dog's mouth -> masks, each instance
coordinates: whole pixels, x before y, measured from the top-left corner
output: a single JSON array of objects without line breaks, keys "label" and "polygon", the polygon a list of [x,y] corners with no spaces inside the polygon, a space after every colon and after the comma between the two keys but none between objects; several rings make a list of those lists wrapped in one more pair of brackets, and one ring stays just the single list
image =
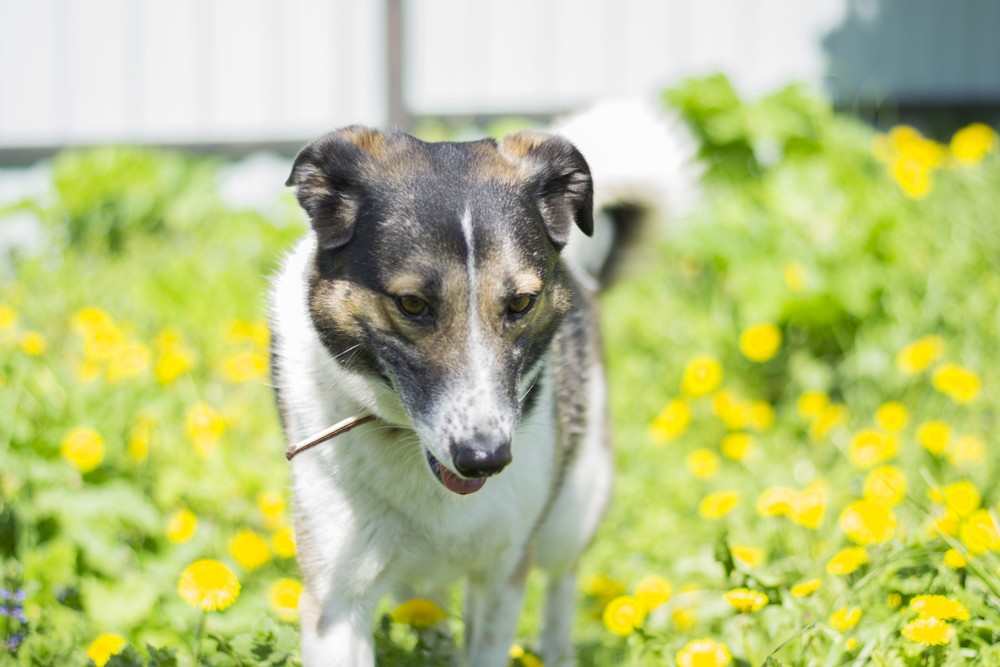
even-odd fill
[{"label": "dog's mouth", "polygon": [[458,494],[465,495],[474,493],[482,488],[486,482],[486,478],[464,478],[452,472],[446,467],[428,451],[426,451],[426,457],[433,474],[442,485],[450,491]]}]

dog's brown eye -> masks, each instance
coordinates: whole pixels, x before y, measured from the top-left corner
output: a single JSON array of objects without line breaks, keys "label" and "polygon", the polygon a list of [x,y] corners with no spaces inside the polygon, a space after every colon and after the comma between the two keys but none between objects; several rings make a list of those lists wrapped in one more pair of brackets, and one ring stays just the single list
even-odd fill
[{"label": "dog's brown eye", "polygon": [[536,297],[532,294],[520,294],[515,296],[508,301],[507,310],[511,315],[518,316],[525,314],[533,306]]},{"label": "dog's brown eye", "polygon": [[397,306],[405,314],[412,317],[417,317],[426,314],[428,310],[428,305],[426,301],[420,297],[409,295],[403,295],[396,299]]}]

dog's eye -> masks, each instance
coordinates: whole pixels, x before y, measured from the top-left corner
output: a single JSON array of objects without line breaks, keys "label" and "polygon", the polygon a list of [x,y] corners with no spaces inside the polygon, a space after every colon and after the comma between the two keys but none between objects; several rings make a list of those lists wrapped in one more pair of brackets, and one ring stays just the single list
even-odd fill
[{"label": "dog's eye", "polygon": [[507,311],[511,316],[518,317],[527,313],[535,303],[536,295],[532,294],[517,294],[508,301],[507,307]]},{"label": "dog's eye", "polygon": [[419,297],[411,295],[404,295],[396,298],[396,302],[399,309],[406,315],[412,317],[419,317],[428,313],[429,307],[426,301]]}]

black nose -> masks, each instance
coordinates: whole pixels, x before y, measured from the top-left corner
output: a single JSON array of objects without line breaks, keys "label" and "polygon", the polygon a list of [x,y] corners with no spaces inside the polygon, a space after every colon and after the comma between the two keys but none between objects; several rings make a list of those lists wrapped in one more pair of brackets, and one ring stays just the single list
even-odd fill
[{"label": "black nose", "polygon": [[463,443],[453,443],[450,448],[454,465],[457,471],[465,477],[474,478],[487,477],[498,473],[510,463],[512,459],[509,439],[495,442],[487,442],[482,438],[473,442]]}]

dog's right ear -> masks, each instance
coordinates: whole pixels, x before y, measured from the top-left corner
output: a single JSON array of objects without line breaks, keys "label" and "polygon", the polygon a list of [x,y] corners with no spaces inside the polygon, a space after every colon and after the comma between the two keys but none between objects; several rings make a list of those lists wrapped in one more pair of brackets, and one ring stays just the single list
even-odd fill
[{"label": "dog's right ear", "polygon": [[363,196],[362,187],[363,173],[386,147],[386,138],[379,131],[361,126],[350,126],[323,136],[303,148],[296,158],[286,185],[296,187],[297,199],[310,218],[312,226],[317,236],[319,248],[327,250],[341,247],[351,239]]}]

